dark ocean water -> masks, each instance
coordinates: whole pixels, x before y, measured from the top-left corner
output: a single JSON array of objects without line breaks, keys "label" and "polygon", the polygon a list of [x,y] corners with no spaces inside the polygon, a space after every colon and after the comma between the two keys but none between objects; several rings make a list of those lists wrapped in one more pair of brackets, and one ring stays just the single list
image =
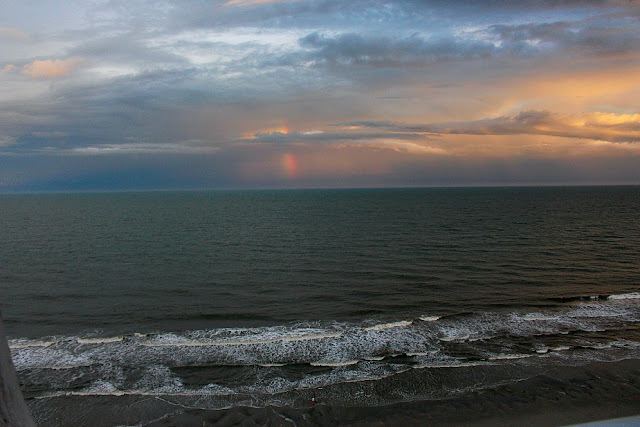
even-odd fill
[{"label": "dark ocean water", "polygon": [[[394,402],[446,397],[448,393],[463,393],[518,379],[506,373],[512,365],[578,364],[640,357],[640,187],[615,187],[334,190],[0,195],[0,303],[13,355],[25,393],[36,413],[47,414],[47,402],[66,397],[80,397],[145,395],[180,400],[180,405],[216,409],[239,405],[300,405],[313,392],[336,405],[347,398],[352,405],[380,405]],[[435,387],[421,375],[446,366],[452,374]],[[494,366],[504,366],[501,375],[481,373]]]}]

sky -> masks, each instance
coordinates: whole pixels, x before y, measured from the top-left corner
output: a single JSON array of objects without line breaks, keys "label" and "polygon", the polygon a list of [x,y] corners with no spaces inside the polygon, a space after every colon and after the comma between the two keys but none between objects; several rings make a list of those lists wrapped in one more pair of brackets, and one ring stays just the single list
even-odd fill
[{"label": "sky", "polygon": [[640,0],[367,0],[0,0],[0,192],[230,188],[277,188],[598,184],[640,184]]}]

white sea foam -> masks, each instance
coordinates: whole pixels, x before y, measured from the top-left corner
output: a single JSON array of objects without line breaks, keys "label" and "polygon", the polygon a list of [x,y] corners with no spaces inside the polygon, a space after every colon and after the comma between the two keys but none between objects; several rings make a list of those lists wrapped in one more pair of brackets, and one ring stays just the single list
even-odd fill
[{"label": "white sea foam", "polygon": [[614,343],[595,343],[592,345],[586,345],[583,347],[587,348],[600,350],[613,348],[614,347]]},{"label": "white sea foam", "polygon": [[469,340],[470,336],[471,335],[465,334],[467,335],[462,335],[458,336],[454,335],[450,335],[445,337],[440,338],[440,341],[446,342],[461,341],[465,341]]},{"label": "white sea foam", "polygon": [[559,352],[569,350],[573,348],[572,346],[566,345],[559,345],[552,347],[542,345],[540,346],[539,346],[534,349],[537,354],[546,354],[552,351],[555,352]]},{"label": "white sea foam", "polygon": [[441,319],[441,316],[423,316],[419,317],[420,320],[426,322],[433,322],[438,320]]},{"label": "white sea foam", "polygon": [[71,351],[66,349],[43,347],[24,347],[26,348],[17,349],[12,355],[14,365],[17,371],[28,369],[69,369],[90,366],[93,362],[91,358],[84,354],[75,354]]},{"label": "white sea foam", "polygon": [[617,300],[636,299],[640,299],[640,292],[634,292],[630,293],[613,295],[611,295],[606,299],[611,300]]},{"label": "white sea foam", "polygon": [[313,366],[335,367],[348,366],[355,365],[360,361],[356,360],[347,360],[343,361],[323,361],[311,362],[310,365]]},{"label": "white sea foam", "polygon": [[521,320],[530,321],[554,321],[559,319],[559,316],[540,314],[542,313],[528,313],[520,317],[523,319]]},{"label": "white sea foam", "polygon": [[380,361],[384,359],[386,357],[384,356],[367,356],[363,358],[363,359],[367,361]]},{"label": "white sea foam", "polygon": [[172,339],[162,339],[155,341],[141,343],[142,346],[151,347],[196,347],[219,346],[253,346],[277,343],[280,342],[293,342],[319,340],[341,337],[342,332],[316,332],[314,333],[292,333],[276,334],[272,338],[267,334],[258,337],[252,336],[233,340],[229,339],[207,340],[191,340],[183,337]]},{"label": "white sea foam", "polygon": [[438,350],[434,350],[436,351],[422,352],[409,352],[405,354],[410,357],[421,356],[429,356],[435,354],[439,352]]},{"label": "white sea foam", "polygon": [[488,365],[488,362],[459,362],[455,363],[451,363],[429,364],[422,364],[413,366],[414,369],[435,369],[446,368],[450,369],[457,368],[473,367],[477,366]]},{"label": "white sea foam", "polygon": [[124,340],[124,336],[116,336],[116,337],[94,338],[78,338],[77,341],[80,344],[105,344],[123,341]]},{"label": "white sea foam", "polygon": [[[215,395],[236,392],[241,394],[260,393],[274,394],[347,382],[374,381],[399,371],[416,368],[454,368],[506,364],[512,359],[520,359],[538,355],[535,360],[575,357],[576,351],[564,352],[573,348],[590,348],[591,342],[581,343],[582,331],[617,330],[640,317],[633,302],[613,303],[602,300],[586,302],[559,310],[543,310],[533,313],[470,313],[463,316],[452,316],[440,321],[434,316],[425,316],[414,322],[402,320],[374,325],[371,320],[360,323],[306,323],[249,328],[200,330],[171,333],[139,333],[109,337],[50,337],[38,340],[16,339],[11,341],[18,370],[35,369],[27,375],[45,378],[42,382],[51,386],[39,390],[69,392],[78,395],[112,395],[135,394],[162,395]],[[259,379],[253,385],[229,383],[225,392],[214,380],[203,376],[204,383],[211,381],[210,387],[195,390],[182,384],[186,379],[169,366],[193,367],[204,366],[241,366]],[[495,354],[496,342],[531,342],[532,338],[537,343],[518,351],[526,354]],[[455,347],[450,355],[451,342],[462,342],[473,358],[458,357]],[[269,369],[295,365],[302,378],[294,380],[272,376],[290,376],[287,369]],[[86,389],[78,389],[86,379],[99,377],[112,385],[112,389],[106,384],[95,384]],[[589,354],[610,348],[596,345]],[[136,366],[136,375],[128,375],[131,366]],[[553,336],[553,341],[547,342],[546,336]],[[326,369],[309,369],[309,365]],[[489,358],[479,361],[473,360],[478,357]],[[393,355],[403,356],[393,360]],[[51,369],[59,372],[44,372]]]},{"label": "white sea foam", "polygon": [[117,389],[109,390],[89,389],[77,391],[61,391],[49,393],[33,397],[39,400],[44,399],[62,397],[77,396],[81,397],[102,396],[170,396],[179,397],[190,396],[194,397],[203,396],[225,396],[238,394],[232,391],[224,393],[218,390],[229,389],[212,385],[208,385],[201,389],[197,390],[185,390],[168,392],[160,390],[123,390]]},{"label": "white sea foam", "polygon": [[16,349],[32,347],[48,347],[56,343],[55,341],[47,340],[38,340],[18,339],[13,340],[9,340],[8,342],[10,349]]},{"label": "white sea foam", "polygon": [[488,360],[511,360],[528,358],[534,356],[530,354],[501,354],[499,355],[493,356],[488,358]]},{"label": "white sea foam", "polygon": [[409,320],[404,320],[406,321],[389,322],[389,323],[380,324],[364,328],[366,329],[364,330],[371,331],[373,330],[378,331],[407,326],[411,325],[413,322]]}]

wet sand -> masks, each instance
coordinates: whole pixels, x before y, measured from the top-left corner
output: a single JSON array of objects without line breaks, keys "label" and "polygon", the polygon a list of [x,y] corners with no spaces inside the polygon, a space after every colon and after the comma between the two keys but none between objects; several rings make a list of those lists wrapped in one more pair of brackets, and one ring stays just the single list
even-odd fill
[{"label": "wet sand", "polygon": [[553,426],[566,425],[636,415],[640,413],[640,360],[630,360],[614,363],[597,363],[582,367],[560,367],[517,383],[505,385],[457,398],[396,404],[382,407],[364,408],[319,406],[304,409],[282,408],[237,408],[221,411],[191,411],[155,422],[152,426],[183,425],[213,425],[224,426],[239,425],[350,425],[354,426],[393,425],[411,426],[428,425],[509,426],[536,425]]},{"label": "wet sand", "polygon": [[224,426],[241,425],[245,426],[260,425],[288,426],[335,425],[349,426],[398,425],[406,426],[437,425],[496,426],[536,425],[555,426],[640,415],[640,360],[625,360],[618,362],[601,362],[575,367],[551,366],[531,373],[525,380],[511,381],[486,389],[458,394],[454,397],[370,407],[325,404],[320,396],[318,405],[304,404],[297,407],[273,407],[259,408],[239,406],[221,410],[208,410],[178,403],[170,397],[154,396],[122,396],[64,397],[30,401],[29,405],[39,423],[43,425],[74,425],[92,418],[99,425],[197,426],[208,425]]}]

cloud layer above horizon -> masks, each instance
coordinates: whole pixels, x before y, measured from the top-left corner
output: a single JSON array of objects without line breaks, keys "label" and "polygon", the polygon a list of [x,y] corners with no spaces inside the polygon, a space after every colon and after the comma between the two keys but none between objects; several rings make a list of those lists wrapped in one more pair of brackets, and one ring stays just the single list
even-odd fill
[{"label": "cloud layer above horizon", "polygon": [[339,187],[518,184],[640,184],[640,0],[500,0],[488,2],[429,0],[226,0],[203,2],[176,0],[0,1],[0,192],[15,191],[185,188]]}]

